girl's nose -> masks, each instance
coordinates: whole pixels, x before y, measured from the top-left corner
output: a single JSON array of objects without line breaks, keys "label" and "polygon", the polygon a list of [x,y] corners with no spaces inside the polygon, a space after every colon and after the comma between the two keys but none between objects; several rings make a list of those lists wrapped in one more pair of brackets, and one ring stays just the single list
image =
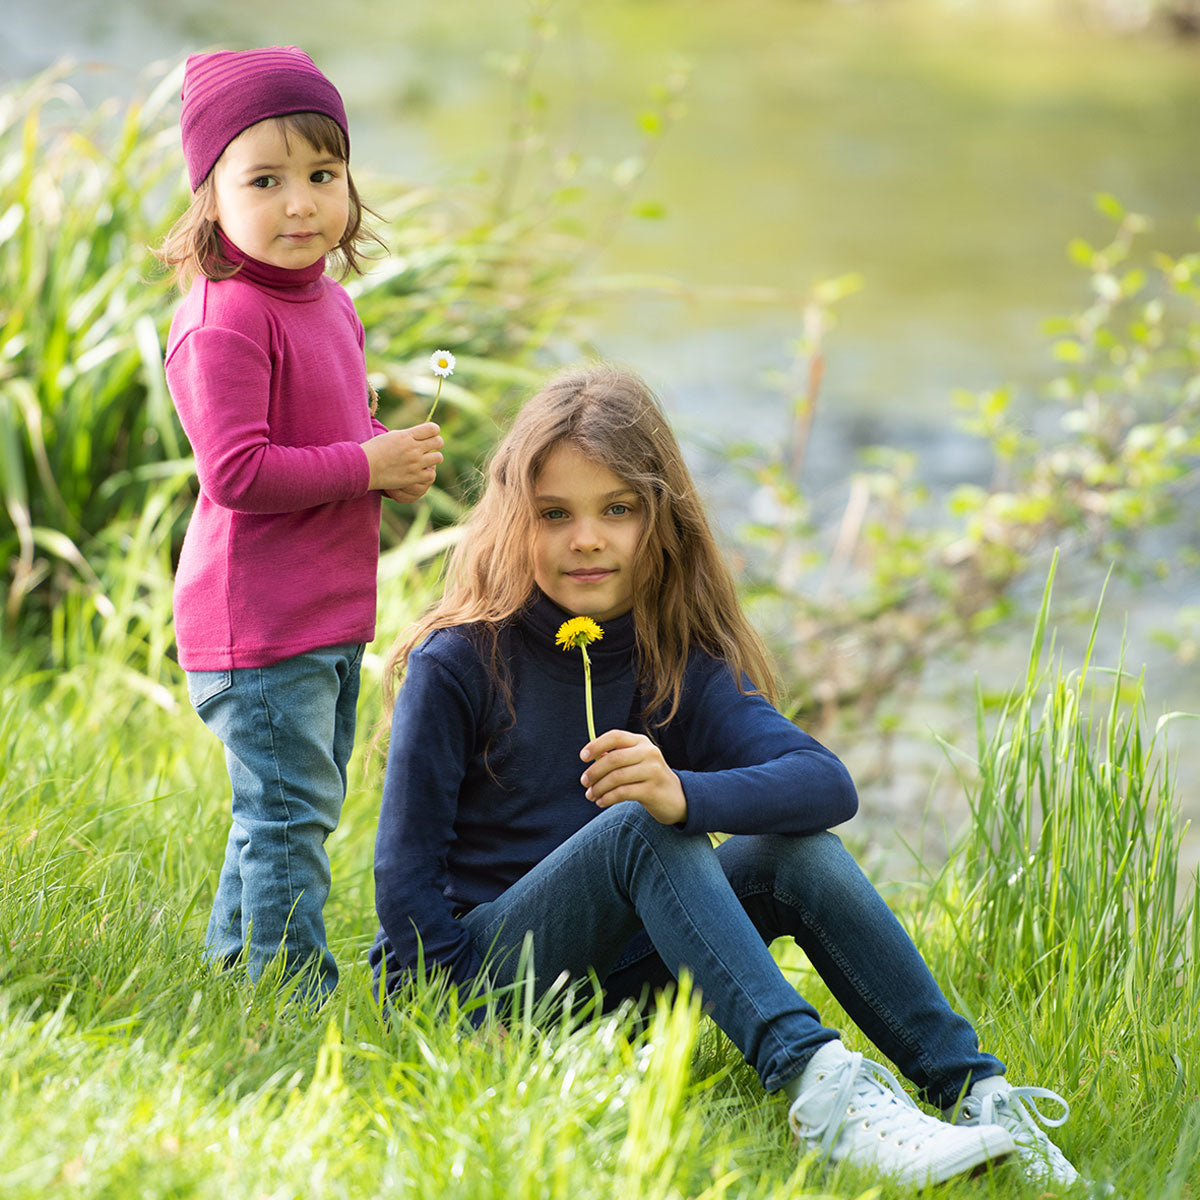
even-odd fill
[{"label": "girl's nose", "polygon": [[590,550],[600,548],[603,542],[601,531],[595,523],[586,519],[581,519],[574,524],[572,540],[572,548],[582,550]]},{"label": "girl's nose", "polygon": [[305,184],[297,184],[289,189],[287,207],[289,214],[298,215],[308,215],[315,211],[315,205],[311,189]]}]

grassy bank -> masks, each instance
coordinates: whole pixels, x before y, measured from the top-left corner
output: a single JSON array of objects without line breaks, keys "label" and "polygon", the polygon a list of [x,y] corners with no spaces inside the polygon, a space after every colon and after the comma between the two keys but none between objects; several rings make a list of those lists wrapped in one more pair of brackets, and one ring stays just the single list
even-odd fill
[{"label": "grassy bank", "polygon": [[[660,1008],[647,1031],[616,1019],[570,1020],[554,1009],[503,1011],[509,1031],[466,1036],[445,1018],[445,1000],[431,987],[387,1025],[372,998],[364,954],[373,932],[370,866],[378,779],[357,756],[345,818],[331,845],[336,886],[327,915],[344,982],[320,1014],[289,1007],[277,990],[209,975],[197,955],[226,826],[226,782],[218,748],[187,707],[182,686],[138,687],[120,657],[97,654],[66,671],[45,675],[14,661],[4,670],[0,745],[0,1192],[6,1197],[439,1197],[885,1197],[899,1192],[846,1170],[825,1174],[797,1154],[786,1131],[782,1101],[763,1096],[747,1067],[686,995]],[[1044,665],[1039,636],[1027,678],[1000,715],[981,719],[979,753],[954,751],[972,800],[973,824],[946,868],[920,888],[884,886],[955,1000],[1019,1079],[1060,1089],[1074,1110],[1059,1142],[1080,1167],[1124,1196],[1180,1198],[1196,1195],[1200,1128],[1196,882],[1176,879],[1177,830],[1156,731],[1143,728],[1139,685],[1085,662],[1077,672]],[[779,948],[786,967],[831,1023],[851,1029],[797,950]],[[943,1196],[1034,1196],[1013,1170],[939,1189]],[[377,678],[364,686],[363,729],[377,716]]]}]

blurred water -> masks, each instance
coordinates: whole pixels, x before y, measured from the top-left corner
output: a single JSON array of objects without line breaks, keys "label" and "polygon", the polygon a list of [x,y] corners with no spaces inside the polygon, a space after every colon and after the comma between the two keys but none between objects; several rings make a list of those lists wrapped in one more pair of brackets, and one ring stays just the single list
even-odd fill
[{"label": "blurred water", "polygon": [[[1085,282],[1064,252],[1072,236],[1101,240],[1108,225],[1092,208],[1092,195],[1107,191],[1156,220],[1155,244],[1173,253],[1195,247],[1200,126],[1200,57],[1195,46],[1124,36],[1053,19],[1005,18],[968,3],[803,4],[790,0],[612,0],[602,5],[566,0],[552,8],[557,30],[539,65],[548,140],[617,162],[637,145],[636,118],[652,88],[676,71],[676,55],[691,62],[686,117],[667,134],[648,174],[644,193],[664,206],[666,219],[626,221],[597,264],[598,271],[670,276],[701,290],[686,301],[643,298],[597,308],[592,325],[596,349],[640,367],[664,393],[687,437],[720,445],[752,433],[768,442],[784,437],[787,407],[764,375],[786,365],[800,329],[800,298],[816,279],[853,271],[864,276],[865,290],[847,300],[827,345],[828,364],[806,486],[832,513],[859,448],[878,440],[919,450],[923,476],[935,487],[987,477],[988,457],[952,425],[949,392],[1014,382],[1031,412],[1052,369],[1041,321],[1086,303]],[[148,64],[210,47],[292,43],[304,46],[342,89],[351,118],[357,178],[453,181],[496,166],[507,133],[507,83],[494,62],[524,45],[526,0],[440,0],[437,5],[350,0],[332,11],[271,1],[183,0],[166,9],[150,0],[5,0],[0,83],[29,76],[66,54],[92,65],[82,85],[92,98],[135,91]],[[1152,637],[1182,603],[1198,603],[1193,577],[1110,599],[1101,642],[1110,662],[1124,637],[1127,663],[1148,665],[1152,710],[1200,707],[1198,673],[1171,660]],[[748,489],[696,451],[726,529],[743,515]],[[1181,740],[1185,808],[1200,815],[1200,737]],[[793,292],[793,301],[757,306],[705,293],[743,283]],[[1062,581],[1088,604],[1099,596],[1099,577]],[[1025,632],[994,669],[1019,671]]]}]

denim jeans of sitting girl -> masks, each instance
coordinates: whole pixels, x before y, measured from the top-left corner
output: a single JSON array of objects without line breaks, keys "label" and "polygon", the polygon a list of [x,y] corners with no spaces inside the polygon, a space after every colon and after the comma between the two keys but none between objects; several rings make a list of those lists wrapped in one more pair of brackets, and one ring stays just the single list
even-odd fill
[{"label": "denim jeans of sitting girl", "polygon": [[314,970],[310,991],[314,999],[333,990],[339,973],[327,944],[323,912],[332,879],[324,842],[338,823],[346,791],[347,767],[354,740],[362,645],[348,644],[319,649],[264,667],[188,672],[188,693],[199,715],[224,745],[232,792],[232,821],[206,936],[205,958],[221,966],[243,962],[253,980],[282,949],[287,975],[306,967]]},{"label": "denim jeans of sitting girl", "polygon": [[582,980],[592,970],[602,982],[609,1003],[661,986],[687,967],[711,1015],[754,1068],[768,1091],[796,1078],[821,1044],[837,1036],[785,978],[767,947],[778,937],[793,937],[853,1021],[933,1105],[955,1104],[966,1081],[1003,1073],[1003,1063],[981,1051],[971,1023],[953,1011],[903,927],[834,834],[734,836],[714,849],[708,838],[659,824],[636,802],[609,807],[493,901],[463,915],[476,949],[486,958],[489,981],[498,986],[514,982],[526,932],[530,932],[537,987],[544,989],[563,972]]}]

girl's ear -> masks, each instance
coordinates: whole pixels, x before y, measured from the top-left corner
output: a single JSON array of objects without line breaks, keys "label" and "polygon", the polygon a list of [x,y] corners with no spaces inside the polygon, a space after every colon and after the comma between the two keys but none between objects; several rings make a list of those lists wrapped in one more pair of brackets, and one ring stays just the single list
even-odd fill
[{"label": "girl's ear", "polygon": [[201,217],[216,224],[217,216],[215,194],[215,190],[212,184],[212,175],[210,171],[209,176],[200,184],[193,196],[193,203],[198,203]]}]

